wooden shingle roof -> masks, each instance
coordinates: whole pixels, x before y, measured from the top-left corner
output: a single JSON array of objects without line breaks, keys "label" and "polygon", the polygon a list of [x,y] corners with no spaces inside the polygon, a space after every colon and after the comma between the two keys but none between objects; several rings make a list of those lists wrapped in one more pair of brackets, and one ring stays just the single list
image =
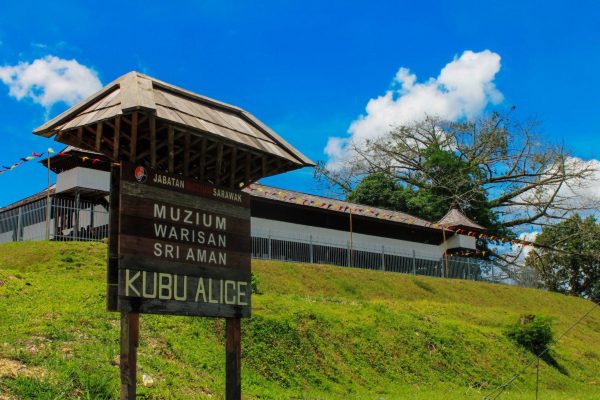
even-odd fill
[{"label": "wooden shingle roof", "polygon": [[438,221],[438,224],[447,227],[457,227],[470,228],[482,231],[486,231],[486,228],[476,223],[470,219],[465,215],[457,209],[454,208],[449,211],[443,218]]},{"label": "wooden shingle roof", "polygon": [[[219,175],[226,172],[231,184],[245,185],[261,177],[307,166],[314,166],[314,163],[247,111],[191,92],[137,72],[131,72],[114,81],[83,101],[34,130],[34,134],[49,137],[56,135],[56,141],[105,154],[114,160],[125,159],[134,162],[144,161],[148,164],[157,164],[166,170],[189,170],[193,162],[205,156],[199,153],[206,152],[209,156],[202,165],[195,165],[197,171],[185,171],[192,175],[202,175],[222,182],[228,179]],[[245,171],[238,177],[242,164],[247,164],[249,171]],[[158,149],[152,148],[151,137],[156,138]],[[176,142],[166,151],[166,143],[171,140]],[[228,164],[237,171],[223,171]],[[117,129],[120,135],[125,134],[123,138],[116,138]],[[161,154],[161,144],[165,148]],[[199,138],[205,139],[203,144]]]}]

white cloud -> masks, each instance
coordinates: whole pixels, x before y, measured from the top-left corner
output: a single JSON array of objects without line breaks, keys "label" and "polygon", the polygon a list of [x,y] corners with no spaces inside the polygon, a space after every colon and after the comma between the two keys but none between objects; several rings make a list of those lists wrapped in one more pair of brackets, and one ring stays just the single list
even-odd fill
[{"label": "white cloud", "polygon": [[324,152],[329,158],[328,166],[335,168],[349,153],[348,145],[350,141],[360,144],[364,140],[377,138],[387,133],[395,126],[419,120],[428,115],[450,120],[456,120],[466,117],[474,117],[481,113],[489,103],[497,104],[503,100],[503,95],[494,85],[494,80],[501,67],[499,55],[488,50],[477,52],[467,50],[444,67],[437,78],[431,78],[424,82],[418,83],[417,76],[408,69],[403,67],[398,70],[391,87],[384,95],[369,100],[366,107],[366,114],[353,121],[348,130],[349,138],[330,137]]},{"label": "white cloud", "polygon": [[50,55],[30,62],[21,62],[16,65],[0,67],[0,80],[9,87],[9,94],[19,100],[29,98],[48,109],[57,103],[63,102],[69,105],[75,104],[96,91],[100,90],[102,85],[96,72],[74,60],[67,60]]}]

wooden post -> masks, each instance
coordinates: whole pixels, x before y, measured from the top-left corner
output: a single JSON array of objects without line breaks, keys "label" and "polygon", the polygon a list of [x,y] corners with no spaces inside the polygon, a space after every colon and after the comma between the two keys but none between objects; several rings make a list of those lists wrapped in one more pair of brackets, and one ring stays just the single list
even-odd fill
[{"label": "wooden post", "polygon": [[76,188],[75,199],[75,208],[74,212],[73,231],[73,236],[74,240],[78,240],[79,238],[80,220],[80,190]]},{"label": "wooden post", "polygon": [[121,116],[117,115],[115,118],[114,136],[113,143],[113,158],[115,162],[119,161],[120,136],[120,134]]},{"label": "wooden post", "polygon": [[189,132],[186,132],[184,138],[185,143],[184,146],[184,176],[187,177],[189,176],[189,166],[191,141],[191,137]]},{"label": "wooden post", "polygon": [[154,168],[156,167],[156,121],[154,115],[150,115],[149,117],[150,131],[150,153],[151,167]]},{"label": "wooden post", "polygon": [[47,184],[46,207],[46,228],[45,239],[47,242],[50,238],[50,226],[51,208],[50,197],[51,175],[50,160],[51,156],[50,153],[50,149],[48,149],[47,166],[48,171],[47,174]]},{"label": "wooden post", "polygon": [[168,172],[172,174],[174,174],[174,152],[175,154],[174,145],[174,128],[171,124],[168,127]]},{"label": "wooden post", "polygon": [[136,396],[136,383],[137,361],[137,349],[139,342],[139,314],[133,313],[121,312],[120,356],[120,369],[121,385],[120,400],[135,400]]},{"label": "wooden post", "polygon": [[241,318],[226,318],[226,400],[241,400]]},{"label": "wooden post", "polygon": [[130,161],[135,163],[137,159],[137,144],[138,122],[138,113],[134,111],[131,116],[131,120],[130,143]]}]

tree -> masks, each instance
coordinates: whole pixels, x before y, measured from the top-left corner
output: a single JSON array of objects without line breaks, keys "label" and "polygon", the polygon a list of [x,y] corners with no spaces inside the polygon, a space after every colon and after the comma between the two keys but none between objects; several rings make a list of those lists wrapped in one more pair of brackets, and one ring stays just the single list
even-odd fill
[{"label": "tree", "polygon": [[[532,267],[537,271],[548,289],[554,291],[593,299],[598,301],[598,289],[600,289],[600,226],[592,215],[584,219],[577,214],[568,219],[554,225],[544,227],[541,233],[536,237],[535,242],[539,246],[530,251],[525,261],[526,265]],[[547,249],[549,247],[554,248],[559,251]]]},{"label": "tree", "polygon": [[[585,204],[576,200],[575,191],[588,183],[588,179],[594,171],[592,165],[570,155],[563,147],[546,143],[535,134],[536,123],[522,124],[505,115],[494,113],[480,120],[463,122],[450,122],[431,117],[412,124],[398,126],[381,138],[348,144],[349,155],[345,162],[334,167],[321,163],[317,169],[317,176],[329,184],[331,188],[343,195],[351,194],[363,178],[375,173],[384,175],[397,184],[396,188],[409,189],[417,202],[427,199],[443,203],[444,212],[455,206],[481,224],[496,230],[508,230],[525,225],[544,225],[566,218],[573,211],[594,208],[598,204]],[[398,203],[398,207],[409,207],[401,211],[409,211],[410,201],[401,196],[407,200],[406,204]]]}]

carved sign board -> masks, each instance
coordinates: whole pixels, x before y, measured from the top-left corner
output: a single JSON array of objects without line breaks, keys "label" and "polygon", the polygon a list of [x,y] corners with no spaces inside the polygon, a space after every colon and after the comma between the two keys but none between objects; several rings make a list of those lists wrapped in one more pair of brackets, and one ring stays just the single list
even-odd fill
[{"label": "carved sign board", "polygon": [[251,250],[249,196],[241,191],[223,189],[188,178],[164,173],[143,167],[124,164],[121,168],[118,213],[118,293],[117,310],[126,312],[238,318],[250,316],[251,284],[250,257]]}]

